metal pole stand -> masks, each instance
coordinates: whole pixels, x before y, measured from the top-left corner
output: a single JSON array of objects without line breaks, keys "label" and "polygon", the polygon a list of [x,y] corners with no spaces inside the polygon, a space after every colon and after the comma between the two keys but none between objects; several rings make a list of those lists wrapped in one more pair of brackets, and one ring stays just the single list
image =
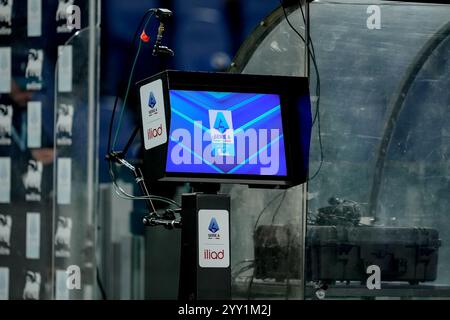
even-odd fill
[{"label": "metal pole stand", "polygon": [[182,235],[179,292],[179,300],[231,300],[231,278],[230,255],[230,196],[222,194],[193,193],[182,195]]}]

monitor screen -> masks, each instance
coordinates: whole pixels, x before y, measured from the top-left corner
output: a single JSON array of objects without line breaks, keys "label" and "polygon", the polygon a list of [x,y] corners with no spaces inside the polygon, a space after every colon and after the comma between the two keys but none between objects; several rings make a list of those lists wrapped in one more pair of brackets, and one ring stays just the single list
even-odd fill
[{"label": "monitor screen", "polygon": [[284,177],[288,176],[286,160],[285,144],[281,110],[280,96],[276,94],[178,90],[170,90],[170,100],[171,116],[166,167],[168,173],[263,176],[270,177]]}]

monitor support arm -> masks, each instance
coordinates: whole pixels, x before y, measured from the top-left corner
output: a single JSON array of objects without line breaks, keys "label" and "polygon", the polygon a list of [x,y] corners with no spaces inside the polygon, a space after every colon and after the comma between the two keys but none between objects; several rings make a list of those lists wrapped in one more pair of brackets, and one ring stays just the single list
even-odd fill
[{"label": "monitor support arm", "polygon": [[177,219],[174,214],[181,211],[181,209],[175,210],[169,209],[161,216],[157,214],[157,211],[153,204],[152,200],[144,179],[144,176],[140,168],[134,166],[123,158],[126,152],[112,152],[107,156],[107,160],[112,161],[118,164],[122,165],[132,171],[135,177],[135,181],[139,186],[144,197],[147,208],[150,214],[144,217],[143,220],[144,225],[150,227],[159,226],[163,226],[167,229],[181,228],[182,224],[181,220]]}]

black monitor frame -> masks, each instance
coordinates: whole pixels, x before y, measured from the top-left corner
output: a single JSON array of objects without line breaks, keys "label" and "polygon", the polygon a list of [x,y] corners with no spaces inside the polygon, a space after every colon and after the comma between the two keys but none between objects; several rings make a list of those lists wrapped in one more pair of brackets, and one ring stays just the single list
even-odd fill
[{"label": "black monitor frame", "polygon": [[[138,90],[143,86],[161,78],[163,85],[167,135],[169,136],[171,120],[170,90],[180,90],[276,94],[280,96],[282,120],[286,157],[287,176],[273,176],[226,174],[180,173],[166,172],[166,166],[168,147],[168,143],[149,150],[144,150],[144,174],[149,182],[157,181],[163,182],[221,183],[244,184],[252,187],[271,188],[288,188],[306,182],[308,174],[309,146],[311,131],[311,115],[308,82],[308,78],[300,77],[274,76],[219,73],[193,72],[177,71],[165,71],[141,81],[136,84]],[[298,132],[305,132],[308,136],[306,141],[302,142]],[[306,118],[308,123],[300,123],[299,118]],[[300,110],[298,107],[301,101]]]}]

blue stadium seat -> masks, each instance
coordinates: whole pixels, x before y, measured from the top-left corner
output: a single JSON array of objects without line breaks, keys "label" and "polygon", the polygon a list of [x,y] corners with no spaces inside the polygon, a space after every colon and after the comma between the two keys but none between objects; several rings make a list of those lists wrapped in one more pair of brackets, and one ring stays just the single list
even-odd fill
[{"label": "blue stadium seat", "polygon": [[[161,1],[150,0],[128,1],[125,6],[123,0],[108,0],[108,4],[103,6],[102,19],[102,80],[101,85],[102,89],[102,93],[112,95],[116,93],[118,82],[122,76],[124,64],[128,64],[130,43],[143,14],[150,8],[159,7]],[[151,74],[152,70],[145,71]],[[149,65],[150,70],[153,65]],[[139,74],[135,77],[139,79]],[[153,70],[157,70],[156,66]]]},{"label": "blue stadium seat", "polygon": [[225,14],[225,0],[218,1],[198,0],[191,1],[179,0],[174,0],[175,23],[176,31],[174,37],[174,46],[176,55],[175,60],[175,65],[176,69],[210,71],[221,69],[228,66],[231,58],[231,38]]}]

